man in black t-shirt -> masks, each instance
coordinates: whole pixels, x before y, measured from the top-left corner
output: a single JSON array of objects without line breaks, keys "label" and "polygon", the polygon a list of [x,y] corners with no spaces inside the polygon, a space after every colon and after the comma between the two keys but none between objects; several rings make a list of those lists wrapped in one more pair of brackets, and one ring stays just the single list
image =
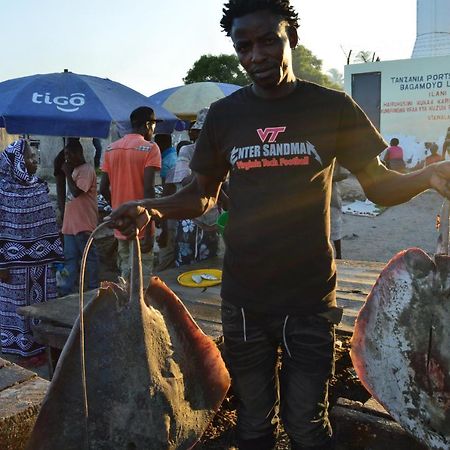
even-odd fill
[{"label": "man in black t-shirt", "polygon": [[[57,155],[53,161],[54,169],[54,174],[56,183],[57,203],[57,212],[58,222],[62,225],[65,210],[66,194],[66,176],[62,168],[65,162],[65,146]],[[64,139],[65,144],[79,143],[80,141],[78,137],[70,137]]]},{"label": "man in black t-shirt", "polygon": [[57,202],[57,216],[58,222],[62,225],[65,210],[66,190],[66,178],[65,174],[62,169],[65,161],[64,147],[57,155],[54,160],[54,175],[56,184]]},{"label": "man in black t-shirt", "polygon": [[[298,17],[288,0],[230,0],[225,6],[221,26],[232,39],[238,58],[254,83],[211,105],[190,166],[196,176],[189,185],[172,196],[159,199],[148,199],[123,205],[111,214],[111,218],[120,231],[130,238],[154,216],[177,219],[198,217],[216,203],[222,182],[229,176],[229,220],[225,233],[226,248],[222,289],[222,318],[226,357],[238,403],[238,444],[240,449],[272,449],[278,407],[293,449],[329,450],[335,448],[327,412],[328,404],[327,396],[328,380],[333,370],[334,326],[341,318],[335,300],[336,275],[330,242],[330,203],[333,168],[335,160],[357,177],[369,199],[380,205],[392,205],[404,202],[426,189],[433,188],[449,198],[450,163],[442,162],[410,174],[401,174],[385,169],[377,156],[387,147],[385,142],[358,106],[345,94],[296,79],[292,67],[291,49],[297,45]],[[277,356],[280,347],[282,355],[281,371],[277,372]]]}]

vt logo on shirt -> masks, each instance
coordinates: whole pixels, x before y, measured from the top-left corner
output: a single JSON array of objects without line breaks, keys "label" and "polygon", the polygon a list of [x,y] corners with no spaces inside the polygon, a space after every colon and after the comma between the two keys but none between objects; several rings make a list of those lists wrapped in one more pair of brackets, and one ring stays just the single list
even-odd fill
[{"label": "vt logo on shirt", "polygon": [[229,159],[233,168],[246,171],[266,167],[307,166],[311,165],[311,160],[316,160],[322,167],[323,164],[319,154],[312,143],[308,141],[296,142],[277,142],[287,128],[286,126],[279,126],[275,127],[258,128],[256,131],[262,145],[258,143],[253,145],[238,147],[234,146],[230,153]]},{"label": "vt logo on shirt", "polygon": [[286,131],[286,127],[268,127],[270,128],[261,129],[257,129],[257,133],[263,143],[266,142],[267,137],[269,137],[268,143],[272,143],[277,141],[276,140],[279,134],[284,132]]}]

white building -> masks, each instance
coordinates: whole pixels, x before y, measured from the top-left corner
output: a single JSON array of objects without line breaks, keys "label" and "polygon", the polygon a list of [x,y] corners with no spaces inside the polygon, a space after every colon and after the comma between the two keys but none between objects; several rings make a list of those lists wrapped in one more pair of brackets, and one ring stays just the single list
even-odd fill
[{"label": "white building", "polygon": [[450,0],[417,0],[417,37],[411,59],[347,65],[344,72],[345,91],[357,101],[387,141],[394,137],[398,138],[405,152],[408,167],[413,167],[430,153],[425,147],[426,142],[437,143],[441,152],[446,137],[450,132]]},{"label": "white building", "polygon": [[450,55],[450,0],[417,0],[417,35],[412,56],[412,58],[442,56]]},{"label": "white building", "polygon": [[345,89],[362,107],[387,141],[394,137],[398,138],[405,153],[405,159],[409,161],[407,167],[413,167],[426,156],[425,142],[436,142],[441,150],[450,126],[450,56],[399,60],[349,65],[345,67]]}]

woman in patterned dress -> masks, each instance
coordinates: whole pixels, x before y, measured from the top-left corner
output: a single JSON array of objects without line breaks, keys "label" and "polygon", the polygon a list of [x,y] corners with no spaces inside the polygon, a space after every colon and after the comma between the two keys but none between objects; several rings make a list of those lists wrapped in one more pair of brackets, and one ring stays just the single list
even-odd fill
[{"label": "woman in patterned dress", "polygon": [[0,155],[0,317],[1,351],[26,357],[37,355],[43,351],[44,347],[34,342],[31,330],[31,321],[17,313],[17,308],[54,299],[57,297],[55,273],[51,263],[64,260],[54,209],[49,199],[47,183],[36,176],[37,164],[36,153],[25,140],[20,139],[8,146]]}]

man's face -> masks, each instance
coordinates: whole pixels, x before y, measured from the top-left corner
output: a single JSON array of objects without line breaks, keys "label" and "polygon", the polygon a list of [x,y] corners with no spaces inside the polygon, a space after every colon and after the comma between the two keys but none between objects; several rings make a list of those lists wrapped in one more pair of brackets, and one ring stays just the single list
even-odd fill
[{"label": "man's face", "polygon": [[147,131],[145,136],[143,137],[148,141],[150,141],[152,138],[154,134],[156,126],[156,121],[152,120],[151,120],[147,122],[146,123],[146,127]]},{"label": "man's face", "polygon": [[297,43],[297,31],[277,16],[266,10],[263,10],[234,19],[231,31],[231,36],[239,61],[254,83],[263,89],[268,90],[275,89],[285,81],[288,75],[292,73],[292,54],[291,50]]},{"label": "man's face", "polygon": [[66,163],[73,167],[75,167],[81,164],[82,162],[82,155],[81,153],[77,151],[71,150],[66,147],[64,150],[65,160]]},{"label": "man's face", "polygon": [[37,150],[27,144],[24,153],[24,158],[25,166],[29,174],[32,175],[36,173],[38,165]]},{"label": "man's face", "polygon": [[190,128],[189,133],[189,137],[194,143],[198,139],[201,130],[199,129],[194,128]]}]

